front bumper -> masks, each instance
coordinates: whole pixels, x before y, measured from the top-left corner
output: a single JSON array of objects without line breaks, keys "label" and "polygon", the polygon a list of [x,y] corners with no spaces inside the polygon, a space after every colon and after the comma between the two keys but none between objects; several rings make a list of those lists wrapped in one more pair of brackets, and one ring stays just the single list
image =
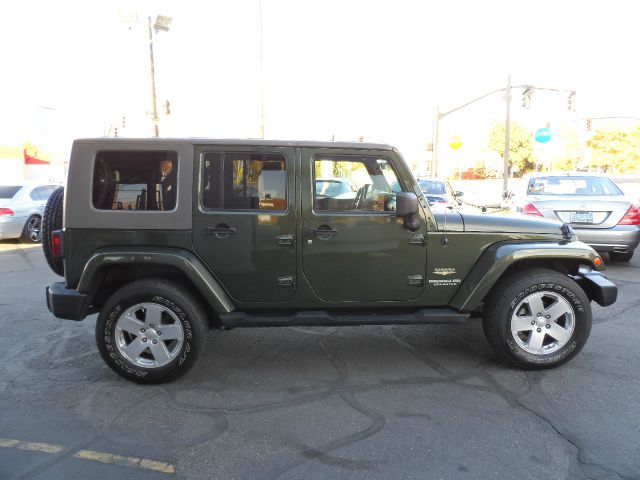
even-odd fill
[{"label": "front bumper", "polygon": [[82,320],[88,315],[90,308],[90,296],[84,293],[79,292],[74,289],[67,289],[64,282],[56,282],[46,288],[46,295],[47,305],[51,313],[58,318],[78,321]]},{"label": "front bumper", "polygon": [[580,269],[577,275],[572,276],[585,292],[590,300],[592,300],[602,306],[608,306],[614,303],[617,299],[617,294],[618,290],[617,286],[607,279],[601,273],[585,269]]}]

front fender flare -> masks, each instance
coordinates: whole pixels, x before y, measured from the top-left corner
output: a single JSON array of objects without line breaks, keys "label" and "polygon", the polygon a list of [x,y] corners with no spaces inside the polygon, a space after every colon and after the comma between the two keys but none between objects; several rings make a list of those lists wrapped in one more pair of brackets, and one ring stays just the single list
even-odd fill
[{"label": "front fender flare", "polygon": [[94,282],[102,268],[118,265],[132,264],[149,265],[165,265],[177,268],[190,279],[205,299],[218,314],[233,312],[235,307],[222,287],[219,283],[196,256],[185,250],[169,248],[128,247],[124,248],[111,247],[96,251],[86,264],[77,287],[77,292],[91,293]]},{"label": "front fender flare", "polygon": [[604,270],[604,265],[596,266],[594,262],[598,255],[591,247],[579,241],[567,242],[528,242],[524,243],[500,242],[492,245],[485,250],[464,280],[449,304],[453,308],[462,311],[478,311],[485,297],[510,266],[516,262],[523,260],[540,260],[542,264],[544,260],[554,261],[571,260],[576,261],[580,264],[589,266],[597,270]]}]

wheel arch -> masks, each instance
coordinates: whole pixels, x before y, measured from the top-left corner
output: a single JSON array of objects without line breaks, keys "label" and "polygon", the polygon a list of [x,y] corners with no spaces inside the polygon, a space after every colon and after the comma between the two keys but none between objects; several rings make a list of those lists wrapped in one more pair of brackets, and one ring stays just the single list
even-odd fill
[{"label": "wheel arch", "polygon": [[91,295],[94,310],[99,309],[113,291],[130,282],[146,278],[165,278],[179,283],[187,287],[192,294],[200,300],[210,319],[220,314],[232,312],[235,307],[222,287],[196,256],[187,251],[173,248],[155,249],[133,247],[125,249],[110,248],[96,251],[86,264],[77,287],[77,291]]},{"label": "wheel arch", "polygon": [[596,258],[600,258],[596,252],[584,243],[576,242],[509,243],[503,242],[491,246],[484,252],[466,277],[452,299],[449,305],[457,310],[476,312],[481,310],[485,299],[499,280],[515,271],[533,268],[545,268],[552,269],[566,275],[574,275],[578,273],[580,268],[585,266],[598,270],[604,270],[603,264],[598,264]]}]

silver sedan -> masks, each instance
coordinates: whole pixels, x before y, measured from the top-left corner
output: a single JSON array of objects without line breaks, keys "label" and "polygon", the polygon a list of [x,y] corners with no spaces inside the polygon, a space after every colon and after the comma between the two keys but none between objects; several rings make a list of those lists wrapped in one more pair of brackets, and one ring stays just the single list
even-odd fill
[{"label": "silver sedan", "polygon": [[571,226],[580,240],[586,243],[599,252],[608,252],[611,259],[617,261],[629,261],[640,241],[640,213],[637,205],[632,199],[628,198],[612,180],[605,176],[584,174],[540,174],[526,175],[520,192],[515,192],[515,196],[508,195],[511,211],[558,220]]},{"label": "silver sedan", "polygon": [[0,240],[19,238],[24,243],[37,243],[41,241],[41,224],[43,212],[48,198],[59,185],[47,184],[15,184],[11,185],[0,185]]}]

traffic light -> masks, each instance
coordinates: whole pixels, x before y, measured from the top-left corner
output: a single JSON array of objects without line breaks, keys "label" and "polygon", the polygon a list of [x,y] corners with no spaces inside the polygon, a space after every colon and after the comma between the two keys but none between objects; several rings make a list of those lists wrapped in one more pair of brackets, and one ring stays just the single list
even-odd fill
[{"label": "traffic light", "polygon": [[171,111],[170,106],[171,108],[170,101],[166,99],[163,105],[164,109],[164,114],[166,115],[170,115]]},{"label": "traffic light", "polygon": [[124,116],[121,117],[121,122],[122,128],[125,128],[126,126],[126,117]]},{"label": "traffic light", "polygon": [[575,103],[575,99],[576,93],[577,92],[573,91],[569,94],[568,99],[568,109],[571,111],[575,111],[576,108]]},{"label": "traffic light", "polygon": [[591,131],[592,129],[592,119],[590,118],[589,117],[586,121],[586,127],[587,131]]},{"label": "traffic light", "polygon": [[531,99],[533,92],[533,88],[531,87],[526,87],[522,95],[522,107],[529,110],[530,106]]}]

